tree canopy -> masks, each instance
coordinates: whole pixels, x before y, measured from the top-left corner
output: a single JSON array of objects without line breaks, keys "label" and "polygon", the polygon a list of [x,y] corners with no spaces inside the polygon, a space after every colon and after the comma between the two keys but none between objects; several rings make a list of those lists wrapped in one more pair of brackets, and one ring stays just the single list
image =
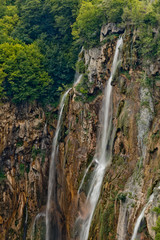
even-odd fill
[{"label": "tree canopy", "polygon": [[137,48],[139,48],[139,53],[144,59],[155,58],[160,54],[160,34],[158,28],[160,21],[160,0],[153,1],[145,0],[65,0],[61,1],[57,0],[0,0],[0,51],[1,56],[0,69],[1,73],[0,84],[0,99],[8,98],[15,102],[30,101],[34,99],[38,100],[41,99],[54,103],[58,101],[59,94],[58,89],[73,81],[75,70],[75,64],[77,60],[78,52],[83,45],[87,48],[95,46],[99,44],[99,37],[101,26],[111,22],[124,27],[131,27],[137,30],[138,35]]}]

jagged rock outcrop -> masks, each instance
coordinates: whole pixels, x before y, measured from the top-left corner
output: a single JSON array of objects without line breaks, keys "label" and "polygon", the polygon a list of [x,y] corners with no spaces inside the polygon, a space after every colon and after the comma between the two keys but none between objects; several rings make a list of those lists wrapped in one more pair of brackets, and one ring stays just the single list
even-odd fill
[{"label": "jagged rock outcrop", "polygon": [[106,37],[110,34],[120,34],[124,33],[124,30],[126,30],[122,27],[118,27],[116,23],[109,23],[106,25],[102,26],[100,36],[100,42],[104,40],[105,40]]}]

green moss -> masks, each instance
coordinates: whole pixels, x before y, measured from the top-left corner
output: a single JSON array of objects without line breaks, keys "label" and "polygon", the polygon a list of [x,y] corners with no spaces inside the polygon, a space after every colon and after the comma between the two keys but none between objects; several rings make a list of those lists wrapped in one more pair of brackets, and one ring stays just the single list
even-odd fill
[{"label": "green moss", "polygon": [[124,158],[122,156],[118,155],[114,155],[112,161],[116,166],[120,166],[124,164]]},{"label": "green moss", "polygon": [[123,192],[119,194],[118,193],[117,200],[123,201],[121,202],[125,202],[127,194],[128,193],[123,193]]},{"label": "green moss", "polygon": [[20,175],[23,176],[24,176],[25,169],[25,165],[22,163],[19,164]]},{"label": "green moss", "polygon": [[81,59],[81,60],[76,63],[76,68],[77,70],[80,74],[85,73],[85,68],[86,70],[84,60]]},{"label": "green moss", "polygon": [[130,77],[129,71],[125,71],[124,69],[121,69],[120,73],[124,75],[125,75],[128,80],[131,80],[131,75]]},{"label": "green moss", "polygon": [[119,37],[119,35],[117,34],[110,34],[112,35],[107,35],[104,40],[100,42],[100,46],[102,46],[107,43],[111,42]]},{"label": "green moss", "polygon": [[156,133],[152,134],[152,137],[151,135],[152,141],[153,141],[157,142],[160,137],[160,133],[159,129]]},{"label": "green moss", "polygon": [[118,106],[116,118],[118,118],[120,116],[120,112],[121,113],[124,106],[124,101],[123,100],[121,101],[120,102]]},{"label": "green moss", "polygon": [[0,171],[0,182],[1,182],[6,179],[6,177],[5,173],[1,170]]},{"label": "green moss", "polygon": [[114,211],[114,204],[113,202],[108,205],[107,209],[103,209],[102,211],[100,221],[101,219],[100,235],[100,239],[115,239],[116,235],[116,234],[113,229],[114,229],[115,214]]},{"label": "green moss", "polygon": [[16,144],[16,147],[20,147],[23,146],[23,140],[21,139],[19,139]]},{"label": "green moss", "polygon": [[153,188],[151,186],[149,189],[148,187],[147,194],[147,198],[148,200],[153,191]]},{"label": "green moss", "polygon": [[36,159],[37,155],[41,153],[41,149],[37,148],[34,146],[32,148],[32,154],[31,155],[34,161]]},{"label": "green moss", "polygon": [[78,101],[80,101],[84,103],[88,102],[92,102],[96,97],[102,93],[102,92],[99,88],[95,88],[93,93],[90,93],[90,89],[93,85],[93,83],[90,83],[88,80],[88,74],[86,73],[84,73],[81,81],[76,87],[76,91],[79,92],[79,96],[76,96],[75,100]]},{"label": "green moss", "polygon": [[156,212],[158,217],[157,216],[156,226],[153,227],[153,231],[154,229],[156,233],[155,240],[160,240],[160,204],[159,206],[154,208],[153,211]]},{"label": "green moss", "polygon": [[119,128],[123,131],[124,135],[128,137],[129,131],[129,110],[128,112],[129,107],[130,107],[128,102],[125,102],[124,105],[123,110],[121,112],[120,116],[118,118],[118,128]]}]

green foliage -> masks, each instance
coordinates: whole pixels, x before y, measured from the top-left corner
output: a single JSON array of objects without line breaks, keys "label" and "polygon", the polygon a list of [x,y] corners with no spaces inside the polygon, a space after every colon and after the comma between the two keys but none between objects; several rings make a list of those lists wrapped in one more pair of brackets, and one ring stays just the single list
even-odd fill
[{"label": "green foliage", "polygon": [[23,140],[21,139],[17,141],[16,146],[19,147],[23,146]]},{"label": "green foliage", "polygon": [[33,160],[35,160],[38,154],[39,155],[41,153],[41,149],[37,148],[34,146],[33,145],[32,152],[32,156]]},{"label": "green foliage", "polygon": [[151,187],[149,188],[148,189],[147,194],[147,198],[148,200],[153,191],[152,187]]},{"label": "green foliage", "polygon": [[[157,59],[160,53],[160,34],[157,27],[160,23],[160,5],[159,0],[156,0],[152,3],[146,0],[65,0],[61,1],[57,0],[20,0],[12,1],[0,0],[0,97],[3,101],[7,97],[16,103],[37,100],[45,103],[49,102],[56,105],[60,94],[58,90],[63,84],[68,85],[73,81],[75,65],[79,49],[83,45],[88,48],[99,44],[99,37],[101,26],[110,22],[116,23],[117,25],[128,26],[132,25],[137,32],[135,47],[144,66],[148,66],[151,60]],[[88,89],[89,85],[84,81],[84,85],[79,86],[80,98],[86,101],[92,101],[97,94],[88,95]],[[85,67],[83,61],[77,63],[80,72],[85,74]],[[147,84],[151,86],[154,84],[152,79],[146,78]],[[113,36],[108,36],[108,40],[112,40]]]},{"label": "green foliage", "polygon": [[49,95],[50,97],[54,95],[59,95],[55,90],[63,83],[69,83],[73,80],[74,76],[74,69],[75,63],[77,59],[77,52],[78,48],[74,45],[71,33],[71,26],[75,19],[79,0],[64,0],[63,2],[58,0],[30,0],[28,1],[24,1],[24,3],[20,4],[19,10],[21,15],[19,22],[12,34],[14,36],[28,44],[36,41],[41,51],[44,56],[44,62],[45,68],[51,78],[56,80],[52,86],[52,90],[50,90]]},{"label": "green foliage", "polygon": [[76,68],[77,70],[80,74],[85,73],[85,64],[83,60],[81,60],[76,63]]},{"label": "green foliage", "polygon": [[101,224],[100,233],[101,239],[105,239],[107,237],[105,236],[110,236],[111,234],[112,238],[109,239],[115,239],[115,233],[113,233],[115,217],[114,208],[114,202],[110,202],[107,207],[107,209],[103,209],[101,214],[102,214],[101,218],[100,221],[101,219]]},{"label": "green foliage", "polygon": [[[13,102],[19,103],[23,101],[31,101],[36,100],[55,103],[59,97],[59,92],[56,92],[60,85],[70,83],[74,78],[74,68],[77,57],[78,46],[74,45],[71,33],[71,25],[74,23],[79,3],[79,0],[64,0],[63,2],[56,0],[22,0],[10,1],[0,0],[0,41],[2,54],[6,56],[2,61],[3,67],[0,66],[1,75],[0,80],[0,98],[3,99],[7,96],[12,99]],[[6,48],[8,48],[10,62],[13,57],[13,63],[12,63],[8,73],[5,68],[8,64],[7,60],[7,54]],[[21,52],[22,57],[19,56],[20,52],[16,49],[19,48]],[[15,53],[13,54],[13,48],[15,49]]]},{"label": "green foliage", "polygon": [[154,229],[156,233],[155,240],[160,240],[160,207],[156,207],[152,210],[157,213],[158,217],[157,220],[156,225],[157,226],[153,227],[153,231]]},{"label": "green foliage", "polygon": [[19,164],[20,175],[23,176],[24,176],[25,169],[25,165],[22,163]]},{"label": "green foliage", "polygon": [[100,2],[102,1],[82,1],[78,16],[75,23],[73,25],[72,29],[72,33],[74,37],[74,39],[78,40],[79,43],[82,44],[87,47],[91,47],[97,44],[99,40],[99,38],[100,28],[103,22],[102,8],[101,7]]},{"label": "green foliage", "polygon": [[127,201],[126,200],[126,198],[127,194],[122,192],[123,193],[118,194],[117,199],[122,201],[123,202]]},{"label": "green foliage", "polygon": [[97,88],[97,90],[96,88],[92,94],[89,91],[90,88],[92,84],[88,81],[88,77],[87,73],[84,73],[80,83],[76,86],[76,91],[80,94],[76,97],[76,101],[88,102],[92,102],[100,93],[101,95],[101,90]]},{"label": "green foliage", "polygon": [[0,45],[0,68],[3,74],[3,79],[1,84],[1,88],[3,88],[6,93],[6,96],[10,98],[13,102],[18,103],[25,101],[30,101],[37,100],[41,98],[47,93],[47,89],[50,83],[50,78],[42,66],[42,62],[43,58],[35,44],[28,45],[14,44],[4,43]]},{"label": "green foliage", "polygon": [[2,182],[5,178],[6,180],[6,176],[2,170],[0,170],[0,182]]},{"label": "green foliage", "polygon": [[108,22],[113,22],[118,23],[122,22],[123,9],[127,2],[126,0],[104,0],[103,3],[105,8],[105,12]]},{"label": "green foliage", "polygon": [[144,16],[145,11],[142,11],[143,8],[144,10],[146,5],[144,1],[134,0],[129,0],[128,2],[127,0],[125,6],[123,10],[123,14],[122,18],[124,22],[124,23],[128,24],[132,24],[136,25],[138,24],[142,24],[143,18],[143,14]]}]

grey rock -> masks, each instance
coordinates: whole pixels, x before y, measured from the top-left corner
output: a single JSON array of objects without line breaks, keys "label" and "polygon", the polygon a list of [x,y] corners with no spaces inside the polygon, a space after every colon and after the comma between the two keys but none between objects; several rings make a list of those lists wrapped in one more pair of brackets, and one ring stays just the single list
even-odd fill
[{"label": "grey rock", "polygon": [[101,31],[100,37],[100,41],[103,41],[108,34],[122,34],[124,32],[124,28],[120,27],[119,27],[114,23],[109,23],[106,25],[102,26]]}]

